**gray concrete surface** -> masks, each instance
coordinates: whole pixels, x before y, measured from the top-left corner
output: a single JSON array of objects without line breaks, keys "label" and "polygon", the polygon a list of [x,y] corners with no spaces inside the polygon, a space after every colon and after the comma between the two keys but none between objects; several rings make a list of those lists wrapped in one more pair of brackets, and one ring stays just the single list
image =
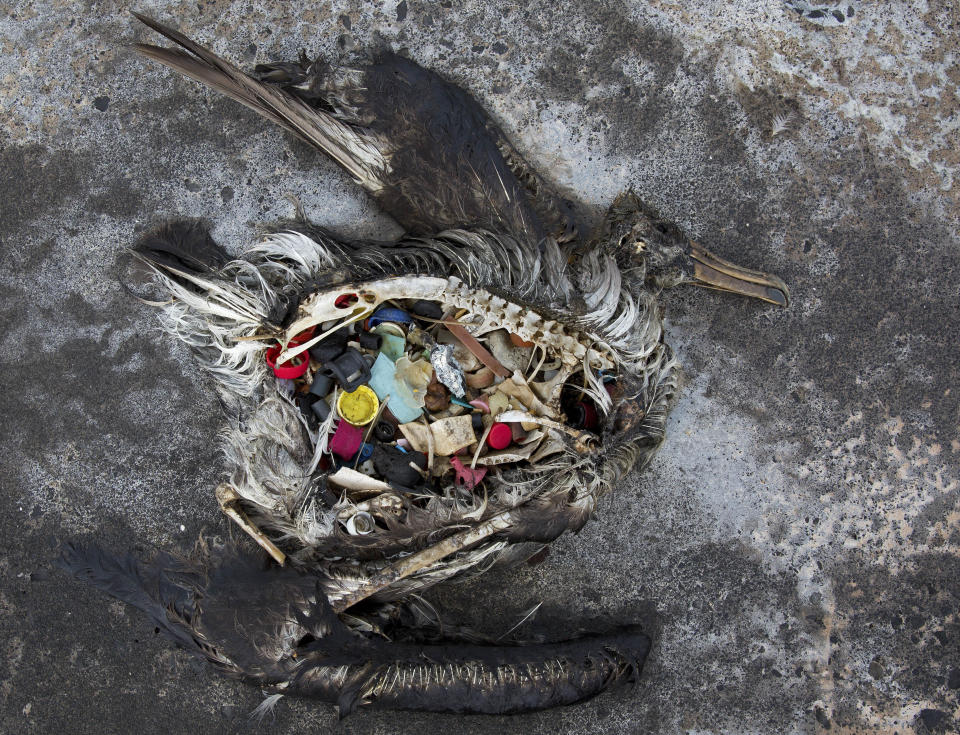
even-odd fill
[{"label": "gray concrete surface", "polygon": [[[717,253],[781,275],[793,289],[793,306],[785,312],[708,292],[675,292],[666,300],[671,338],[683,359],[685,384],[666,447],[646,474],[630,478],[579,535],[562,538],[542,566],[499,573],[431,595],[452,614],[496,628],[543,600],[542,618],[570,627],[587,618],[645,621],[656,640],[640,685],[573,707],[521,717],[493,718],[362,712],[338,724],[330,706],[284,700],[263,730],[282,732],[674,733],[955,732],[960,722],[960,542],[958,400],[958,106],[960,9],[943,0],[909,3],[850,2],[855,17],[829,30],[800,19],[774,0],[532,3],[355,1],[267,3],[213,1],[138,5],[246,64],[294,55],[301,46],[330,56],[387,43],[462,83],[486,103],[534,164],[596,208],[629,184]],[[218,477],[218,406],[183,350],[156,333],[154,313],[123,294],[116,281],[117,254],[151,221],[178,214],[209,217],[221,242],[234,250],[252,236],[254,223],[290,214],[284,193],[297,194],[314,220],[357,233],[391,233],[392,227],[331,163],[236,105],[134,58],[124,45],[143,36],[119,2],[80,3],[16,1],[0,21],[0,209],[2,488],[0,527],[0,731],[12,733],[203,733],[256,731],[245,715],[262,699],[258,690],[224,680],[167,645],[140,615],[49,569],[60,541],[95,537],[110,545],[187,546],[203,531],[223,531],[211,491]]]}]

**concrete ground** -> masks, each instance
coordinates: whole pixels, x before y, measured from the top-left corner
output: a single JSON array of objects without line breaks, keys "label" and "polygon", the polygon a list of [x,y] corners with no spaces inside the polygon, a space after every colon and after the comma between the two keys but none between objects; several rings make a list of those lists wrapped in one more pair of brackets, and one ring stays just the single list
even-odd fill
[{"label": "concrete ground", "polygon": [[[332,57],[388,44],[463,84],[486,104],[534,165],[596,209],[629,185],[718,254],[781,275],[793,292],[789,311],[702,291],[673,292],[666,299],[669,334],[683,361],[684,386],[664,449],[646,474],[629,477],[580,534],[560,539],[543,565],[492,575],[430,595],[452,615],[493,627],[510,625],[541,600],[541,618],[572,626],[591,618],[646,623],[655,646],[640,683],[581,705],[519,717],[457,717],[364,711],[341,722],[329,705],[283,700],[262,730],[280,732],[674,733],[955,732],[960,724],[960,474],[958,351],[960,154],[957,147],[960,8],[948,1],[842,3],[856,12],[842,24],[826,27],[800,17],[775,0],[611,2],[199,2],[148,2],[137,5],[245,64],[294,56],[300,47]],[[125,45],[146,37],[118,2],[78,3],[16,1],[0,21],[0,314],[2,449],[0,453],[0,731],[12,733],[204,733],[257,731],[247,715],[263,697],[255,688],[224,680],[167,644],[139,614],[49,568],[60,542],[93,537],[110,546],[185,548],[201,533],[225,530],[211,492],[222,467],[216,448],[220,408],[184,350],[156,332],[155,314],[118,287],[116,258],[144,226],[170,215],[208,216],[220,241],[234,251],[253,236],[255,223],[290,215],[285,193],[296,194],[315,221],[357,234],[392,234],[395,229],[334,165],[237,105],[135,58]]]}]

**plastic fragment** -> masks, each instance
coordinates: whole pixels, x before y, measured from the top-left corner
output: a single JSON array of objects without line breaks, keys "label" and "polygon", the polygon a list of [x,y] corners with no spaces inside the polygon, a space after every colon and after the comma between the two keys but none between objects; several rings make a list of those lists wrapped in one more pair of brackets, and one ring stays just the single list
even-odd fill
[{"label": "plastic fragment", "polygon": [[391,333],[383,328],[391,325],[379,325],[381,330],[378,334],[381,338],[380,353],[386,355],[391,361],[395,362],[405,355],[406,342],[403,337]]},{"label": "plastic fragment", "polygon": [[434,375],[427,387],[427,391],[424,400],[424,407],[432,413],[438,413],[444,410],[450,405],[451,401],[450,395],[448,389],[438,380],[436,375]]},{"label": "plastic fragment", "polygon": [[311,405],[311,409],[318,419],[322,422],[328,418],[331,410],[329,405],[326,400],[321,398],[315,401]]},{"label": "plastic fragment", "polygon": [[464,377],[466,384],[470,387],[477,389],[487,388],[493,384],[496,377],[492,370],[483,366],[480,370],[472,373],[465,373]]},{"label": "plastic fragment", "polygon": [[477,464],[482,465],[491,466],[512,463],[526,460],[534,451],[537,445],[533,444],[489,453],[478,458]]},{"label": "plastic fragment", "polygon": [[476,436],[473,429],[472,421],[469,415],[463,415],[436,420],[428,426],[420,423],[413,423],[401,424],[399,428],[415,450],[422,451],[428,449],[429,443],[428,435],[433,437],[434,453],[439,456],[450,456],[460,449],[476,442]]},{"label": "plastic fragment", "polygon": [[349,328],[342,328],[324,338],[324,339],[309,349],[309,353],[313,358],[322,363],[328,363],[334,360],[341,355],[347,348],[347,343],[349,335]]},{"label": "plastic fragment", "polygon": [[510,377],[511,372],[502,364],[462,326],[458,324],[449,324],[448,328],[451,334],[455,337],[482,363],[493,371],[497,375],[504,378]]},{"label": "plastic fragment", "polygon": [[450,390],[451,394],[459,399],[466,395],[466,388],[463,371],[453,355],[453,347],[449,345],[442,345],[436,344],[430,351],[430,360],[439,381]]},{"label": "plastic fragment", "polygon": [[413,487],[419,484],[423,477],[415,468],[410,466],[411,462],[424,471],[427,466],[427,458],[422,452],[405,452],[395,447],[388,445],[381,445],[374,448],[373,455],[373,465],[376,472],[387,481],[406,487]]},{"label": "plastic fragment", "polygon": [[426,300],[418,300],[410,307],[410,311],[416,316],[435,320],[439,320],[443,318],[443,310],[438,302]]},{"label": "plastic fragment", "polygon": [[362,429],[344,420],[339,421],[336,429],[330,441],[329,446],[331,452],[344,460],[352,458],[356,454],[360,447],[362,442]]},{"label": "plastic fragment", "polygon": [[333,384],[332,378],[327,374],[319,370],[314,377],[310,387],[310,393],[311,393],[322,398],[327,396],[331,391]]},{"label": "plastic fragment", "polygon": [[366,350],[377,351],[381,348],[382,340],[381,335],[368,332],[361,332],[358,336],[358,341],[361,347]]},{"label": "plastic fragment", "polygon": [[434,371],[428,361],[420,359],[412,361],[405,357],[401,357],[395,364],[397,377],[405,383],[411,392],[418,406],[422,406],[430,382]]},{"label": "plastic fragment", "polygon": [[471,469],[463,464],[458,456],[454,455],[450,459],[450,463],[455,472],[455,483],[466,490],[472,491],[483,479],[487,473],[487,468],[485,467]]},{"label": "plastic fragment", "polygon": [[485,335],[485,345],[492,355],[510,372],[522,371],[527,368],[531,356],[530,349],[516,346],[511,339],[510,334],[501,328]]},{"label": "plastic fragment", "polygon": [[421,408],[417,403],[411,390],[404,382],[397,377],[395,363],[381,352],[378,356],[371,370],[369,385],[381,401],[386,401],[388,409],[400,423],[406,423],[416,420],[422,413]]},{"label": "plastic fragment", "polygon": [[377,310],[368,320],[368,327],[371,329],[383,322],[405,323],[408,324],[413,321],[412,317],[405,311],[400,309],[389,307],[385,307]]},{"label": "plastic fragment", "polygon": [[373,432],[374,438],[381,442],[388,442],[392,441],[395,435],[395,428],[389,421],[381,421],[376,424]]},{"label": "plastic fragment", "polygon": [[353,469],[342,467],[327,477],[328,482],[342,488],[352,491],[351,497],[370,496],[391,490],[390,486],[385,482],[379,479],[371,477]]}]

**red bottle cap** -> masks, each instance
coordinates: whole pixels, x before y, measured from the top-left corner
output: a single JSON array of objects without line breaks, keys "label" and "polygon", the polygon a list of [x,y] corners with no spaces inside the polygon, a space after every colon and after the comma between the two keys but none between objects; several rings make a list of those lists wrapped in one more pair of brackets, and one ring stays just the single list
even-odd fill
[{"label": "red bottle cap", "polygon": [[303,375],[307,370],[309,366],[309,358],[306,353],[302,353],[285,362],[278,365],[276,361],[282,351],[281,345],[277,344],[267,350],[265,357],[266,363],[273,371],[276,377],[283,379],[294,379]]},{"label": "red bottle cap", "polygon": [[499,450],[504,449],[512,443],[512,430],[507,424],[498,422],[492,425],[490,432],[487,438],[487,443],[492,449]]}]

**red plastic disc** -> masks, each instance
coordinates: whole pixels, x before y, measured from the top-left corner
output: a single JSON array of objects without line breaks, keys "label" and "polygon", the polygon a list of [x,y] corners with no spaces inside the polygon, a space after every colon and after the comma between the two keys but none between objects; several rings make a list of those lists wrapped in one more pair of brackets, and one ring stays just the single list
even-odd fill
[{"label": "red plastic disc", "polygon": [[487,443],[492,449],[499,450],[504,449],[512,443],[512,430],[507,424],[497,422],[492,425],[490,432],[487,438]]}]

